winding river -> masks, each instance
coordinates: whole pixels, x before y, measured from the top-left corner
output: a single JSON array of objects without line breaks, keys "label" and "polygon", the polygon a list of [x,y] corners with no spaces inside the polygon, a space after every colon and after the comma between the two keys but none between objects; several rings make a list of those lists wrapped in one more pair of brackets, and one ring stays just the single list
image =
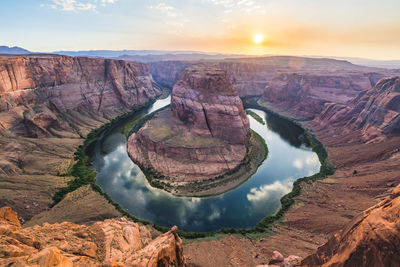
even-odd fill
[{"label": "winding river", "polygon": [[[145,177],[139,168],[129,158],[126,149],[126,138],[122,130],[127,121],[108,130],[95,142],[91,155],[92,165],[98,173],[97,182],[108,195],[134,216],[168,227],[176,225],[181,229],[187,231],[212,231],[222,228],[244,228],[253,227],[266,216],[273,214],[279,207],[281,197],[292,190],[293,180],[319,172],[320,164],[317,154],[313,152],[305,140],[302,129],[291,122],[259,110],[251,109],[267,121],[265,126],[249,116],[251,128],[263,137],[268,145],[269,153],[267,158],[252,177],[239,186],[221,195],[201,198],[193,197],[177,197],[158,189],[150,187]],[[131,120],[152,112],[170,103],[170,96],[168,98],[156,101],[150,108],[140,114],[136,114]]]}]

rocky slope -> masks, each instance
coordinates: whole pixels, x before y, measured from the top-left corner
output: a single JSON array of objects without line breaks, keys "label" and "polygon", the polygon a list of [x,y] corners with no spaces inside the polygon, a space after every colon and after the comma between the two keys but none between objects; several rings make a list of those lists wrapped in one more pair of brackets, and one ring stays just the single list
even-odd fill
[{"label": "rocky slope", "polygon": [[374,87],[361,93],[346,105],[340,104],[327,104],[322,113],[316,120],[315,124],[319,125],[324,128],[327,124],[333,125],[337,128],[344,128],[348,131],[353,131],[354,134],[348,138],[358,138],[353,135],[357,133],[366,142],[377,142],[387,137],[400,134],[400,77],[396,77],[380,80]]},{"label": "rocky slope", "polygon": [[236,168],[246,155],[246,148],[249,137],[249,123],[241,101],[236,91],[228,80],[225,72],[216,68],[204,66],[194,66],[185,70],[180,79],[173,88],[170,109],[160,112],[149,121],[136,133],[130,136],[128,142],[128,152],[132,160],[147,168],[151,168],[167,176],[170,180],[184,182],[209,179],[216,177]]},{"label": "rocky slope", "polygon": [[0,266],[7,266],[135,266],[185,266],[185,260],[183,255],[182,242],[176,232],[177,228],[173,227],[170,231],[155,238],[152,237],[151,233],[145,226],[141,226],[124,218],[106,220],[97,222],[89,226],[75,224],[68,222],[38,225],[21,229],[16,213],[10,207],[2,207],[0,211]]},{"label": "rocky slope", "polygon": [[145,65],[138,63],[128,63],[124,61],[88,58],[75,58],[64,56],[36,56],[8,56],[0,57],[0,119],[1,123],[0,127],[3,132],[7,131],[14,135],[34,137],[55,136],[64,129],[74,130],[75,126],[70,124],[72,120],[68,120],[68,112],[78,111],[88,115],[94,114],[106,118],[110,118],[134,107],[145,103],[160,94],[160,89],[156,86],[148,72]]},{"label": "rocky slope", "polygon": [[[376,83],[380,78],[387,77],[400,72],[393,70],[388,70],[354,65],[346,61],[320,58],[289,57],[281,56],[272,56],[268,57],[231,59],[208,61],[170,61],[154,62],[148,63],[149,69],[156,81],[171,88],[179,78],[180,73],[186,68],[194,64],[206,64],[213,65],[226,71],[229,79],[241,97],[252,95],[262,95],[266,87],[274,78],[278,77],[282,74],[291,74],[296,73],[300,75],[313,76],[311,75],[322,76],[320,84],[313,83],[314,91],[311,96],[318,99],[319,95],[316,91],[319,88],[323,89],[321,93],[323,101],[334,99],[335,91],[342,91],[338,96],[350,98],[355,96],[358,91],[368,89]],[[327,88],[324,88],[323,79],[329,79],[330,75],[333,79],[327,83],[339,81],[338,85],[327,84]],[[281,90],[279,84],[277,91]],[[293,101],[293,98],[286,101]]]},{"label": "rocky slope", "polygon": [[296,114],[296,118],[309,119],[313,119],[315,115],[320,113],[323,109],[325,103],[337,103],[344,104],[356,96],[362,91],[370,88],[375,85],[378,80],[383,77],[383,74],[375,73],[303,73],[286,73],[280,74],[273,78],[265,88],[262,98],[266,101],[274,104],[278,108],[285,111],[290,109],[292,114]]},{"label": "rocky slope", "polygon": [[399,266],[400,262],[400,254],[397,252],[400,245],[400,230],[398,226],[400,225],[400,186],[397,186],[393,191],[390,196],[376,205],[368,209],[356,218],[342,230],[334,235],[327,243],[319,248],[316,253],[306,258],[302,263],[304,266]]},{"label": "rocky slope", "polygon": [[[61,177],[73,163],[74,153],[90,131],[108,122],[115,117],[142,105],[161,94],[161,89],[153,80],[145,64],[97,58],[73,57],[53,55],[0,56],[0,206],[7,205],[12,207],[18,212],[21,219],[27,221],[33,216],[48,209],[55,192],[66,185],[72,177]],[[86,204],[81,209],[93,209],[92,218],[104,218],[100,209],[94,210],[89,201],[77,202]],[[97,201],[101,196],[89,190],[88,195]],[[112,206],[106,208],[107,214],[117,216]]]}]

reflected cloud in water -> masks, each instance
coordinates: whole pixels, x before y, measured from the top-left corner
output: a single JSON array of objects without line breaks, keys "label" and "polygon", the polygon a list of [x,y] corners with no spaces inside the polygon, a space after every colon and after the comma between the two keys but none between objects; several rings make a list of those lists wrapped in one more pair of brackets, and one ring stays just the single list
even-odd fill
[{"label": "reflected cloud in water", "polygon": [[[178,225],[180,229],[190,231],[212,231],[226,227],[251,227],[267,215],[274,213],[280,204],[279,199],[291,190],[293,181],[298,178],[312,174],[318,171],[320,166],[317,155],[308,149],[304,149],[306,144],[295,146],[288,142],[285,137],[249,117],[251,128],[261,135],[267,142],[269,153],[267,159],[250,179],[238,187],[226,193],[216,196],[202,198],[186,197],[175,197],[165,191],[151,187],[141,170],[131,161],[126,151],[126,138],[121,132],[123,125],[99,139],[93,150],[92,161],[94,168],[98,171],[97,182],[109,196],[136,217],[154,222],[161,225],[168,226]],[[167,100],[162,103],[156,102],[158,107],[153,107],[149,110],[155,110],[170,102]],[[291,137],[298,135],[297,128],[294,133],[286,134]],[[261,111],[255,111],[261,116],[265,117],[265,113]],[[290,129],[290,124],[285,124],[284,129]]]}]

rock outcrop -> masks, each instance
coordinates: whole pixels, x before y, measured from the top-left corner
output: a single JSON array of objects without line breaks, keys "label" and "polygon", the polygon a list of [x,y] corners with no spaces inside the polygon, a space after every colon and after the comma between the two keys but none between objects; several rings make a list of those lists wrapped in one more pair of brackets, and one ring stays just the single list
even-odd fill
[{"label": "rock outcrop", "polygon": [[133,161],[138,163],[143,167],[153,169],[174,181],[183,182],[211,179],[216,177],[236,168],[246,156],[246,148],[250,134],[248,120],[239,96],[229,81],[224,71],[213,67],[201,66],[194,66],[185,70],[180,79],[173,88],[170,109],[159,112],[138,131],[130,136],[128,142],[128,152]]},{"label": "rock outcrop", "polygon": [[255,267],[291,267],[300,266],[302,259],[301,257],[297,256],[291,255],[286,258],[279,252],[277,251],[273,251],[272,257],[267,265],[258,265]]},{"label": "rock outcrop", "polygon": [[343,128],[358,132],[364,142],[375,142],[391,136],[400,134],[400,77],[381,79],[375,86],[368,90],[362,92],[356,97],[350,101],[347,105],[335,104],[329,104],[325,105],[324,109],[320,116],[315,120],[315,124],[320,125],[320,127],[324,127],[329,124],[335,128],[339,129]]},{"label": "rock outcrop", "polygon": [[78,111],[89,115],[110,118],[127,111],[136,106],[141,105],[154,98],[161,93],[160,89],[153,81],[145,64],[97,58],[74,57],[51,55],[30,55],[28,56],[0,56],[0,115],[1,127],[3,131],[8,131],[15,135],[22,135],[34,137],[57,136],[57,131],[67,128],[73,128],[77,121],[67,119],[69,111]]},{"label": "rock outcrop", "polygon": [[262,96],[263,100],[273,103],[275,107],[281,110],[290,110],[291,114],[298,118],[308,119],[312,119],[324,109],[325,103],[335,103],[344,104],[356,97],[359,93],[372,87],[380,78],[384,77],[383,74],[375,73],[350,73],[343,73],[330,73],[286,73],[280,74],[273,78],[265,89]]},{"label": "rock outcrop", "polygon": [[392,190],[392,194],[375,206],[368,209],[355,219],[342,230],[334,235],[327,243],[319,248],[316,253],[306,258],[302,263],[305,266],[384,266],[398,266],[400,262],[400,254],[398,253],[400,244],[400,185]]},{"label": "rock outcrop", "polygon": [[54,55],[44,55],[33,54],[20,56],[12,55],[0,55],[0,173],[2,184],[0,188],[0,206],[12,206],[25,221],[48,208],[51,203],[54,193],[64,187],[70,178],[61,177],[73,163],[74,153],[88,133],[118,116],[152,100],[161,93],[161,88],[153,80],[145,64],[98,58],[73,57]]},{"label": "rock outcrop", "polygon": [[90,226],[79,225],[67,222],[52,224],[45,223],[41,226],[37,225],[21,229],[14,220],[17,215],[8,207],[3,207],[0,211],[0,266],[7,266],[135,266],[184,266],[185,260],[183,255],[182,242],[177,233],[177,228],[173,227],[170,231],[153,239],[151,233],[147,227],[139,225],[124,218],[99,221]]}]

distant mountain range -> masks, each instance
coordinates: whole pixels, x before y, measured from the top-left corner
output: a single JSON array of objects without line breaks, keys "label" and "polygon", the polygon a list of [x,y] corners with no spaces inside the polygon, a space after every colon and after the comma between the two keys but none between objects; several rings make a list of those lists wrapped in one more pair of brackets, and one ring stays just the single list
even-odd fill
[{"label": "distant mountain range", "polygon": [[12,47],[4,46],[0,46],[0,54],[28,54],[33,53],[29,51],[20,47],[16,46]]},{"label": "distant mountain range", "polygon": [[[230,59],[249,57],[245,55],[235,54],[212,53],[195,51],[177,51],[155,50],[83,50],[81,51],[58,51],[50,52],[48,53],[61,55],[74,56],[101,57],[125,60],[137,61],[145,63],[161,61],[172,61],[170,60],[185,61],[212,60]],[[400,69],[400,60],[376,60],[353,57],[324,57],[328,58],[340,60],[345,60],[357,65],[391,69]],[[0,46],[0,54],[29,54],[36,53],[16,46],[12,47],[4,46]],[[303,57],[320,58],[320,56],[305,56]],[[261,57],[274,56],[272,55],[265,55]]]}]

